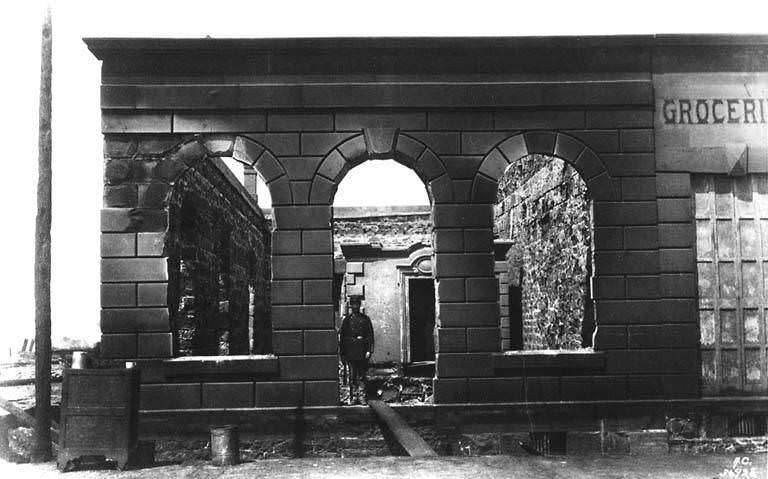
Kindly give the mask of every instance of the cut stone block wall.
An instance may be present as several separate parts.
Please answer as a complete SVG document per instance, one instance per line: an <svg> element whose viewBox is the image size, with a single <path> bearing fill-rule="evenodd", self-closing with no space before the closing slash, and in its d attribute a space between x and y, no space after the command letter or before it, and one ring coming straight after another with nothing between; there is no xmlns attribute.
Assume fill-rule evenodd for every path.
<svg viewBox="0 0 768 479"><path fill-rule="evenodd" d="M337 380L336 344L332 341L310 345L305 336L324 331L333 336L334 310L330 284L333 279L333 252L331 228L331 203L336 186L352 166L377 155L391 156L412 167L431 188L438 308L436 402L450 402L466 396L470 378L495 376L493 353L500 351L498 284L494 279L493 238L493 212L498 178L510 163L531 153L549 154L566 160L584 177L595 201L595 267L597 322L596 349L607 353L610 374L628 377L654 368L638 368L627 353L646 355L652 365L668 345L655 350L628 350L626 323L653 324L657 320L661 304L654 297L628 298L623 286L626 277L657 275L656 200L622 200L621 181L633 178L644 159L609 153L599 155L571 133L536 131L521 134L460 131L456 133L474 140L467 143L478 149L478 139L487 137L487 153L473 161L467 156L438 155L417 137L433 142L429 135L392 128L362 128L362 133L316 132L312 139L327 137L331 150L317 160L277 156L251 137L257 137L275 147L286 146L287 134L220 135L193 137L183 146L164 154L173 161L211 154L209 148L217 148L232 156L246 158L266 181L275 204L274 213L271 296L274 352L280 356L280 380ZM115 233L128 229L165 230L167 219L163 212L149 209L119 210L107 208L104 213L105 227ZM141 258L140 264L106 264L104 271L124 278L148 275L155 281L167 280L167 264L157 271L153 262ZM158 324L168 325L168 310L142 310L141 327L151 329L140 334L160 333ZM366 117L355 117L360 124L410 122L421 116L413 114L402 116L372 112ZM462 128L461 113L434 115L434 124ZM128 151L133 138L139 137L158 142L167 136L125 135ZM374 153L370 144L391 144L389 153ZM675 363L676 372L696 374L684 361ZM650 128L650 124L638 124L639 110L625 126ZM330 115L341 125L354 118L339 113ZM606 275L613 289L600 289ZM293 196L309 185L308 196ZM440 385L448 379L450 390ZM621 115L613 120L623 126ZM105 329L105 334L124 332ZM488 113L490 119L501 114Z"/></svg>
<svg viewBox="0 0 768 479"><path fill-rule="evenodd" d="M170 174L187 159L216 155L245 158L266 181L274 203L271 293L274 352L279 355L279 373L267 381L254 381L253 405L337 404L338 360L334 336L332 198L346 172L365 160L392 158L413 169L429 189L432 201L434 264L438 301L435 403L529 400L597 400L699 397L700 362L696 334L670 336L670 331L697 331L696 282L689 174L694 170L725 174L729 152L724 148L677 151L668 141L709 138L705 131L690 135L680 130L691 125L670 125L663 146L655 144L655 76L661 71L697 70L750 71L768 68L762 63L741 64L743 45L724 44L713 61L706 46L621 42L574 39L539 45L500 43L489 48L455 48L433 43L428 48L391 46L397 53L338 45L320 50L299 42L281 49L222 46L225 56L210 45L169 52L159 43L140 55L120 44L95 48L104 59L101 111L108 159L129 159L156 150L139 169L107 164L107 186L124 186L110 191L102 217L104 237L103 291L103 347L121 357L141 357L169 337L169 311L144 284L162 284L168 280L167 261L158 254L138 251L141 236L165 231L169 218L136 183L111 185L110 178L150 173L152 161ZM565 161L583 177L594 203L594 277L592 289L597 327L593 346L604 364L589 370L502 371L496 366L500 345L500 312L492 246L497 182L509 165L530 154L552 155ZM764 151L751 146L745 157L747 172L765 168ZM200 404L204 380L189 385L191 401ZM186 146L178 147L178 135L188 135ZM680 83L687 88L695 78Z"/></svg>
<svg viewBox="0 0 768 479"><path fill-rule="evenodd" d="M585 178L595 200L595 268L598 285L602 275L656 274L659 263L654 251L641 249L655 246L657 239L642 228L655 224L655 201L621 201L620 175L632 175L616 166L630 160L619 155L620 160L605 160L571 134L540 131L521 134L491 135L488 153L473 162L446 154L443 161L416 136L396 129L363 129L363 134L322 133L330 138L347 137L318 161L285 161L248 137L233 135L195 138L167 155L175 161L188 156L210 154L208 147L223 149L230 155L245 157L266 180L274 202L274 221L271 294L274 352L280 356L280 380L318 380L333 381L337 379L336 344L332 341L310 345L305 336L324 331L333 336L334 312L330 285L333 278L333 254L331 227L331 197L346 170L375 155L367 145L378 142L393 145L388 155L412 167L431 187L438 308L436 402L451 402L467 395L460 390L469 387L469 378L495 376L493 354L500 351L498 284L494 277L493 240L493 208L498 178L511 162L535 152L565 158ZM598 330L595 347L609 355L612 374L632 374L636 368L622 352L627 351L626 328L621 321L654 321L658 303L651 298L628 301L623 292L607 294L599 289L596 293ZM142 218L140 224L127 221L122 225L112 209L106 209L105 224L117 224L120 228L164 229L167 220L161 212L141 210L131 213ZM160 309L147 319L142 324L168 323L168 312ZM121 265L115 274L126 275L152 265L137 264L131 268ZM309 179L313 177L308 200L294 196ZM372 121L413 118L371 113ZM149 271L161 280L167 278L167 268L159 272ZM616 235L626 229L630 244L623 246L624 234ZM449 379L450 390L439 385ZM269 134L258 136L264 140L272 138ZM646 236L630 234L636 229ZM458 129L461 116L455 113Z"/></svg>
<svg viewBox="0 0 768 479"><path fill-rule="evenodd" d="M230 152L234 144L210 139L206 146L196 142L188 143L179 135L133 136L118 135L105 137L105 167L104 208L102 212L102 352L106 357L131 359L172 357L179 355L247 354L250 350L249 313L255 318L255 329L262 332L257 341L260 349L268 348L269 339L264 337L268 315L270 235L263 215L252 199L216 155ZM253 291L254 301L250 302L249 289Z"/></svg>

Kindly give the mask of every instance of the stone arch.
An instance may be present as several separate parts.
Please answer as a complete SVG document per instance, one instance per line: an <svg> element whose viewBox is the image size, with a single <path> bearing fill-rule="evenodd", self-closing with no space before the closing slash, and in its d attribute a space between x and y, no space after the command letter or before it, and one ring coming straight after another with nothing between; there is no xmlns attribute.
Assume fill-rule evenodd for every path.
<svg viewBox="0 0 768 479"><path fill-rule="evenodd" d="M230 157L255 169L264 180L275 204L290 203L291 194L286 172L273 153L264 146L246 136L234 135L198 135L186 140L175 147L156 164L148 187L139 193L139 205L152 208L164 207L168 202L176 181L190 168L207 158Z"/></svg>
<svg viewBox="0 0 768 479"><path fill-rule="evenodd" d="M222 172L237 184L227 168L219 158L232 158L255 169L272 183L281 177L285 177L285 172L272 153L260 144L246 137L235 135L197 135L183 138L159 159L153 169L146 187L139 186L139 203L141 216L150 208L166 218L165 228L157 238L157 242L162 244L162 253L157 255L167 261L167 316L173 345L168 354L177 355L180 351L209 353L217 347L220 354L222 345L238 354L248 353L250 347L246 317L230 325L232 329L219 331L226 336L219 337L219 345L209 336L200 344L189 335L182 341L179 329L181 311L179 307L183 271L190 271L189 264L182 268L183 256L180 249L182 235L179 226L189 214L183 212L185 207L195 209L200 203L187 203L183 185L185 175L209 165L215 170ZM226 299L227 306L235 293L229 278L235 258L244 258L247 248L233 244L230 226L214 217L214 226L202 234L213 233L214 245L211 251L219 261L208 263L208 270L224 277L218 281L221 297ZM240 196L245 203L241 203L255 223L264 220L263 214L259 210L255 200L241 185ZM199 233L198 216L194 215L188 230ZM265 223L262 229L265 235L270 234ZM260 269L265 272L269 271L268 266ZM270 281L264 272L264 281Z"/></svg>
<svg viewBox="0 0 768 479"><path fill-rule="evenodd" d="M365 128L363 133L349 138L337 146L322 159L314 174L309 197L309 205L331 205L338 186L349 170L369 159L392 159L412 169L419 177L427 188L432 204L454 202L453 186L444 163L428 146L416 139L393 128Z"/></svg>
<svg viewBox="0 0 768 479"><path fill-rule="evenodd" d="M422 246L415 248L409 255L407 260L412 269L417 270L423 274L432 274L432 265L430 265L430 270L426 271L420 267L421 262L428 259L431 261L434 256L434 249L430 246Z"/></svg>
<svg viewBox="0 0 768 479"><path fill-rule="evenodd" d="M531 154L541 154L555 157L567 163L577 171L586 184L590 199L599 202L612 202L620 199L620 190L617 180L611 177L604 163L594 151L581 141L565 133L550 131L532 131L513 135L499 142L483 159L473 181L471 199L473 203L492 204L496 202L498 181L510 165ZM600 322L597 305L600 301L600 297L594 297L595 305L590 317L593 321L592 348L601 349ZM602 232L593 218L593 245L603 244L599 239ZM594 257L591 261L591 276L595 278L601 275ZM594 256L594 249L590 254Z"/></svg>
<svg viewBox="0 0 768 479"><path fill-rule="evenodd" d="M531 154L540 154L557 157L575 168L585 182L592 199L599 201L607 201L618 199L618 190L605 165L596 153L581 141L564 133L549 131L532 131L514 135L505 139L492 148L482 161L473 180L471 196L471 202L488 204L495 203L498 181L509 165Z"/></svg>

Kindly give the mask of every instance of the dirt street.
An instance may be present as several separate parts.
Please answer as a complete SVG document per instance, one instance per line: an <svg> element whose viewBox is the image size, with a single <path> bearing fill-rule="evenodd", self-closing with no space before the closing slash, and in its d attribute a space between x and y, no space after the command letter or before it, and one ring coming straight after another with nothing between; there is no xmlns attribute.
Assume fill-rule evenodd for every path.
<svg viewBox="0 0 768 479"><path fill-rule="evenodd" d="M132 471L100 470L77 471L60 474L52 463L39 465L18 465L0 462L0 478L93 478L146 479L183 478L244 478L263 477L286 478L404 478L413 479L433 477L448 478L592 478L671 478L768 477L765 455L710 454L706 455L674 454L604 457L531 457L497 456L471 457L443 457L435 459L419 459L403 457L393 457L306 459L280 459L256 461L232 467L216 467L204 462L160 466Z"/></svg>

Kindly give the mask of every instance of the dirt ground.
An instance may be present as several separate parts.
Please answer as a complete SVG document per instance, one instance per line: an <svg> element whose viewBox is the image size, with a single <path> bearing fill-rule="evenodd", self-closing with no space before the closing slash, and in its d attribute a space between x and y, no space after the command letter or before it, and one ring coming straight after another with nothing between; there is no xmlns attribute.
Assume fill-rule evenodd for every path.
<svg viewBox="0 0 768 479"><path fill-rule="evenodd" d="M712 478L743 477L766 478L768 474L765 454L756 455L710 454L702 455L674 454L579 457L522 457L511 456L443 457L432 459L396 457L284 459L260 460L229 467L217 467L201 461L126 471L106 470L82 470L61 474L52 463L38 465L26 464L18 465L0 461L0 478L33 478L150 479L190 478L201 479L218 477L233 478L272 477L277 478L382 478L413 479L433 477L448 478L632 478Z"/></svg>
<svg viewBox="0 0 768 479"><path fill-rule="evenodd" d="M512 455L491 437L476 434L466 439L457 456L443 456L433 459L419 459L392 456L379 428L373 425L348 434L304 438L298 455L293 437L255 437L241 436L241 456L245 463L232 467L215 467L207 460L210 455L207 438L155 438L157 464L153 467L126 471L110 469L87 469L61 474L53 464L13 464L0 459L0 479L49 477L64 478L207 478L211 477L246 478L267 476L277 478L317 478L326 477L414 479L428 477L453 478L500 478L511 477L534 478L706 478L752 477L768 479L768 453L694 453L705 449L699 447L662 454L657 446L642 453L617 456L531 456L521 450ZM390 371L382 371L370 378L378 397L386 401L416 404L430 401L431 391L428 383L403 377ZM34 385L1 388L0 395L26 410L34 403ZM33 366L27 357L16 362L0 366L0 380L32 377ZM445 440L431 429L422 427L418 433L442 454L446 448ZM57 380L68 358L62 355L54 359L52 376ZM60 401L60 382L53 382L53 404ZM766 443L762 442L760 450L765 450Z"/></svg>

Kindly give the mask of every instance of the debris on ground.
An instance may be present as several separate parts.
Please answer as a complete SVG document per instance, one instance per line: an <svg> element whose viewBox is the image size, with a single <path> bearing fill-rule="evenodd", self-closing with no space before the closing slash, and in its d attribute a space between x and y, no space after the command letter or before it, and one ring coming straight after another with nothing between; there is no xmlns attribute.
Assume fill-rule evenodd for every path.
<svg viewBox="0 0 768 479"><path fill-rule="evenodd" d="M13 356L9 361L0 364L0 397L16 408L34 417L35 393L34 376L35 372L35 363L34 352L28 351L21 351ZM28 427L21 427L22 423L6 410L0 408L0 458L10 462L29 462L33 437L32 429ZM58 413L61 400L61 383L64 369L71 364L72 351L61 350L52 352L51 375L51 393L52 417L54 421L58 421ZM10 381L12 385L1 385L3 381Z"/></svg>
<svg viewBox="0 0 768 479"><path fill-rule="evenodd" d="M764 436L757 437L737 437L715 438L703 438L677 439L670 443L670 451L677 451L697 454L712 453L728 453L749 454L764 453L768 452L768 437Z"/></svg>
<svg viewBox="0 0 768 479"><path fill-rule="evenodd" d="M666 430L671 437L679 437L687 439L691 439L700 435L700 422L699 418L693 417L680 418L674 417L666 417Z"/></svg>
<svg viewBox="0 0 768 479"><path fill-rule="evenodd" d="M763 477L766 466L766 455L738 456L739 464L734 466L734 456L716 454L702 455L671 455L664 452L644 455L605 456L601 455L565 457L528 456L522 459L516 456L454 457L422 458L399 457L274 459L263 461L244 462L238 466L217 467L204 460L185 464L159 464L154 467L118 472L103 469L79 471L71 476L95 479L173 479L181 477L203 479L225 477L231 479L248 479L256 477L277 477L291 479L315 478L354 479L362 477L369 479L383 478L390 479L438 477L442 479L479 478L566 478L581 479L604 478L633 478L638 477L683 479L729 477ZM49 479L69 479L69 474L62 475L52 463L11 465L0 462L0 478L30 477Z"/></svg>
<svg viewBox="0 0 768 479"><path fill-rule="evenodd" d="M387 403L409 405L432 404L433 372L426 376L408 375L404 374L402 365L394 363L373 364L368 368L366 384L366 398L382 400ZM340 374L340 404L352 404L349 394L349 386L345 382L346 378L341 361L339 366Z"/></svg>
<svg viewBox="0 0 768 479"><path fill-rule="evenodd" d="M266 436L240 435L240 458L243 462L272 459L285 459L305 457L322 458L365 457L392 455L378 426L372 424L366 429L348 435L340 434L315 435L304 438L299 442L292 436L280 435ZM186 439L155 438L155 462L160 463L178 463L183 464L203 460L209 460L211 456L210 443L207 439Z"/></svg>
<svg viewBox="0 0 768 479"><path fill-rule="evenodd" d="M34 387L35 364L34 353L30 352L20 352L10 362L0 363L0 383L4 381L31 380L31 383L6 386L0 386L0 396L7 400L22 410L30 410L34 405L35 398ZM51 372L51 403L55 405L60 404L61 394L61 383L64 369L71 364L71 351L54 351L52 355ZM0 416L5 415L6 411L0 410Z"/></svg>
<svg viewBox="0 0 768 479"><path fill-rule="evenodd" d="M243 461L279 460L301 458L354 458L388 456L392 454L380 429L377 424L363 425L352 431L336 431L332 429L312 432L298 439L291 435L242 435L240 454ZM409 369L396 364L376 364L369 369L366 395L391 404L420 405L432 403L432 380L434 375L433 364ZM502 455L529 456L520 444L529 444L528 434L480 433L469 434L448 431L431 426L416 426L417 433L440 455L468 457ZM668 434L668 451L694 454L715 453L748 454L768 452L768 436L707 438L703 432L700 418L693 417L667 418L666 431L660 430L662 448L664 432ZM28 414L34 414L34 384L2 386L2 381L34 378L34 353L23 352L9 362L0 364L0 396ZM180 464L197 463L210 460L210 444L207 438L186 438L154 437L156 451L155 458L157 464ZM19 422L17 418L0 409L0 459L10 462L28 462L33 442L32 429ZM54 351L52 361L52 399L53 413L56 418L61 398L61 383L55 381L71 363L71 351ZM122 363L98 359L97 354L91 354L91 368L122 367ZM348 387L342 383L340 397L342 405L349 402Z"/></svg>
<svg viewBox="0 0 768 479"><path fill-rule="evenodd" d="M428 404L427 400L432 394L432 378L409 377L400 375L382 375L369 377L367 387L369 395L388 403L392 403L409 405Z"/></svg>
<svg viewBox="0 0 768 479"><path fill-rule="evenodd" d="M8 450L13 454L17 456L21 459L20 462L29 462L31 457L34 444L34 429L27 427L17 427L8 431Z"/></svg>

